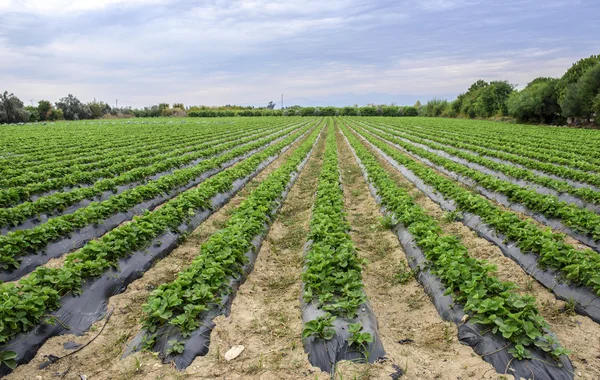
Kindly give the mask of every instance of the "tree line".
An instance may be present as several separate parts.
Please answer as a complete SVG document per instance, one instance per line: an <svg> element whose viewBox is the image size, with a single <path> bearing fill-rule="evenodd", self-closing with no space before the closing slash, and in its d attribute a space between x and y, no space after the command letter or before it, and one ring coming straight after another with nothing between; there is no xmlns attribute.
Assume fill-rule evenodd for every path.
<svg viewBox="0 0 600 380"><path fill-rule="evenodd" d="M496 81L488 82L480 80L471 85L465 93L461 94L453 101L438 99L432 99L419 109L419 114L423 116L436 117L453 117L486 118L508 116L525 123L562 124L571 123L575 124L597 122L597 115L600 115L600 56L594 55L577 62L571 66L561 78L544 77L534 78L523 90L517 90L516 86L505 81Z"/></svg>

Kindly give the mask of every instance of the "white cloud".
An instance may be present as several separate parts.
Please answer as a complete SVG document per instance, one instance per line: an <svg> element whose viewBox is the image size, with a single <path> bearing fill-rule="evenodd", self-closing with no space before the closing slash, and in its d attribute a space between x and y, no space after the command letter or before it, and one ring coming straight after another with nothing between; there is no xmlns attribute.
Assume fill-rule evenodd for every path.
<svg viewBox="0 0 600 380"><path fill-rule="evenodd" d="M111 6L119 5L124 6L128 6L151 5L165 2L165 0L0 0L0 12L5 11L13 11L38 14L44 14L48 12L84 12L98 10Z"/></svg>
<svg viewBox="0 0 600 380"><path fill-rule="evenodd" d="M112 101L118 97L123 105L142 106L165 101L189 104L219 104L228 103L261 104L277 98L281 92L298 99L327 99L332 94L357 94L357 103L367 103L360 94L378 93L415 95L423 98L461 93L476 79L505 79L523 86L537 76L560 76L572 62L585 55L584 49L556 43L558 37L568 40L569 35L544 28L543 38L522 41L505 35L515 31L493 26L484 28L475 20L493 20L500 25L514 16L494 9L489 15L478 13L472 18L469 7L481 2L472 0L407 0L401 3L358 0L222 1L186 2L151 0L66 1L0 0L0 57L11 57L0 61L3 87L23 98L56 100L70 92L87 101L94 98ZM523 34L529 36L535 25L528 22ZM519 14L523 14L523 5L513 0ZM596 49L588 37L586 51ZM8 10L21 12L2 19ZM467 22L460 24L451 16L465 18ZM472 7L483 13L487 7ZM431 12L436 10L446 10L439 14Z"/></svg>

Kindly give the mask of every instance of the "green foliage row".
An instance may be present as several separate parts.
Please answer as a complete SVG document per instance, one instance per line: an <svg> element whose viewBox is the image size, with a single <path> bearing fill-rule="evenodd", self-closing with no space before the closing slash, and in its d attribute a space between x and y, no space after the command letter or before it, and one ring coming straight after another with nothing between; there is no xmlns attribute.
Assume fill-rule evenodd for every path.
<svg viewBox="0 0 600 380"><path fill-rule="evenodd" d="M60 192L40 197L31 202L25 202L11 208L0 209L0 226L14 226L22 223L33 216L60 211L75 203L85 199L93 200L95 196L101 195L103 191L114 190L119 185L130 183L146 179L151 175L183 166L197 159L212 157L211 159L204 161L191 168L180 169L155 181L150 181L145 185L140 186L122 193L143 194L145 199L149 199L158 194L154 191L149 191L143 186L150 186L165 192L175 187L198 174L200 170L207 170L218 166L242 152L246 151L247 147L240 147L240 145L250 143L255 148L266 142L280 137L290 132L290 128L278 133L271 131L264 132L240 139L235 136L220 144L201 144L199 149L190 154L184 155L176 151L173 157L162 160L150 165L138 167L118 176L97 181L92 187L77 188L67 192ZM120 211L132 202L135 197L126 202L115 194L113 202L120 205ZM232 155L225 155L221 157L213 157L234 148L236 154ZM167 181L169 186L161 185ZM259 140L268 135L267 139ZM175 182L173 178L179 178Z"/></svg>
<svg viewBox="0 0 600 380"><path fill-rule="evenodd" d="M49 243L69 234L80 228L98 223L115 213L128 211L136 205L144 201L149 200L185 185L208 170L217 168L231 160L255 149L259 149L274 140L279 136L285 135L287 131L280 133L231 150L225 154L202 161L193 167L176 170L171 174L126 191L101 202L95 202L72 213L59 216L50 219L45 223L29 229L13 231L0 237L0 263L6 266L18 267L19 263L15 258L27 254L40 253ZM300 132L293 133L294 137L311 126L300 128ZM270 147L265 151L271 151Z"/></svg>
<svg viewBox="0 0 600 380"><path fill-rule="evenodd" d="M600 186L600 176L596 174L574 169L570 167L559 166L546 162L545 155L530 152L530 156L536 157L536 159L527 158L515 153L507 153L497 149L501 148L500 142L496 142L493 137L489 137L480 141L471 135L452 137L437 137L445 135L438 130L434 131L413 129L402 124L401 129L404 133L400 132L400 129L393 128L398 135L403 137L414 136L427 140L434 141L438 143L474 152L482 156L494 157L521 165L525 167L561 177L570 179L574 181L585 182L593 185ZM594 190L583 187L576 191L583 194ZM589 194L589 199L594 199L598 196L594 194ZM495 149L488 148L484 146L493 146ZM526 153L530 150L521 148Z"/></svg>
<svg viewBox="0 0 600 380"><path fill-rule="evenodd" d="M557 357L568 352L551 336L546 333L549 327L547 323L537 310L535 297L521 296L514 292L517 287L513 282L503 282L494 276L497 268L486 261L472 258L457 236L445 235L433 217L429 216L420 206L415 203L408 191L399 187L377 160L345 126L343 131L366 170L369 180L376 189L382 204L391 214L395 222L400 224L410 232L427 259L430 271L440 279L447 289L447 294L452 294L454 302L463 305L465 312L469 313L473 322L489 326L492 333L501 335L516 346L510 351L518 360L531 357L528 347L537 347Z"/></svg>
<svg viewBox="0 0 600 380"><path fill-rule="evenodd" d="M570 153L571 147L577 143L550 140L549 147L542 147L541 137L533 137L531 144L527 142L525 137L518 136L520 141L514 142L504 136L493 135L488 132L480 134L470 128L462 133L456 133L448 132L447 125L442 129L437 126L421 126L415 128L404 123L395 127L400 128L410 134L451 146L476 152L480 154L513 162L527 167L563 177L600 186L600 175L593 173L600 170L600 162L597 157L599 153L592 149L574 148L579 153Z"/></svg>
<svg viewBox="0 0 600 380"><path fill-rule="evenodd" d="M531 189L525 188L507 181L499 179L492 175L486 174L440 156L394 137L386 136L368 127L370 132L405 149L409 152L423 158L452 172L469 178L479 185L486 189L503 194L512 202L520 203L528 207L531 211L539 213L546 217L559 219L565 225L576 231L588 236L596 242L600 241L600 215L587 209L561 201L554 195L541 194Z"/></svg>
<svg viewBox="0 0 600 380"><path fill-rule="evenodd" d="M158 328L166 324L178 327L184 337L199 327L198 316L220 300L220 295L230 292L229 282L242 274L244 266L247 262L246 252L254 248L252 241L258 235L264 232L266 225L271 223L277 206L283 201L282 195L300 164L310 152L320 132L320 128L315 128L311 135L293 152L283 165L266 177L259 185L233 212L223 228L213 234L206 242L201 245L199 253L189 266L180 271L174 281L162 284L151 293L142 307L144 313L143 326L149 333L145 340L145 345L148 349L153 346Z"/></svg>
<svg viewBox="0 0 600 380"><path fill-rule="evenodd" d="M365 263L357 254L354 244L349 235L350 226L345 216L343 193L341 185L334 125L330 123L322 168L320 173L308 238L310 246L304 257L303 288L303 300L307 303L312 303L320 309L326 311L325 315L306 323L302 334L303 338L313 335L326 340L332 339L335 333L331 327L335 317L353 318L361 304L366 301L362 280L362 267Z"/></svg>
<svg viewBox="0 0 600 380"><path fill-rule="evenodd" d="M0 283L0 292L3 301L0 305L0 343L5 343L20 332L29 331L43 321L44 316L61 306L61 297L71 293L76 295L80 291L83 280L101 275L107 270L118 266L119 259L126 257L137 251L145 249L154 238L170 230L176 231L179 226L200 210L210 209L210 199L216 195L231 190L233 183L238 179L244 178L254 172L265 159L277 154L285 147L291 144L306 131L307 127L266 149L251 156L239 164L224 171L208 179L197 187L184 192L166 203L159 209L134 218L131 222L115 228L99 239L91 241L79 250L66 256L64 264L58 268L38 267L34 272L15 283Z"/></svg>
<svg viewBox="0 0 600 380"><path fill-rule="evenodd" d="M356 129L358 133L401 165L406 167L425 182L447 198L453 200L459 209L478 215L489 225L499 233L504 234L509 241L515 242L522 252L527 253L531 252L539 255L539 264L563 271L566 278L576 284L590 287L600 296L600 255L589 248L581 251L566 243L563 234L553 234L550 228L541 228L531 221L520 219L516 213L505 210L479 195L462 187L455 182L440 175L430 168L403 154L384 142Z"/></svg>
<svg viewBox="0 0 600 380"><path fill-rule="evenodd" d="M196 150L199 144L208 142L216 144L236 136L242 137L255 131L244 133L239 130L223 130L217 129L212 131L200 130L192 131L186 136L174 136L165 141L165 136L157 136L153 142L143 142L133 143L125 149L111 150L105 153L104 148L89 151L89 155L97 157L95 161L78 164L72 164L67 167L59 160L35 166L35 172L20 169L6 170L0 180L0 188L6 188L29 185L61 177L65 178L48 189L59 189L66 186L82 183L90 183L99 178L117 175L131 168L148 165L160 159L167 158L171 156L156 158L167 152L171 153L175 147L177 154L182 154Z"/></svg>
<svg viewBox="0 0 600 380"><path fill-rule="evenodd" d="M524 180L555 190L560 193L568 193L588 202L595 204L600 204L600 192L587 188L578 188L571 185L565 181L558 180L548 177L538 175L531 171L509 164L500 163L481 156L432 142L428 140L417 137L409 133L405 133L383 127L377 127L377 131L382 131L392 136L400 137L416 143L424 145L430 148L443 151L454 156L485 167L492 170L505 174L516 179Z"/></svg>
<svg viewBox="0 0 600 380"><path fill-rule="evenodd" d="M204 141L199 144L173 150L170 143L163 144L160 150L155 150L154 154L171 150L167 153L162 153L155 156L146 157L138 146L137 150L141 155L130 155L131 159L126 159L121 162L117 160L125 158L121 155L111 159L113 164L105 168L95 170L81 169L70 174L65 173L61 176L38 182L32 179L39 176L35 173L27 172L14 180L9 178L6 182L27 181L32 182L22 186L13 186L0 190L0 206L11 206L29 200L32 195L46 192L52 190L84 184L93 184L101 191L113 189L118 185L134 181L162 171L181 166L199 158L206 157L218 147L230 148L237 140L250 141L248 135L254 133L258 138L276 132L276 128L261 129L256 132L229 134L218 133L214 136L224 136L224 138L208 142L210 135L205 135ZM191 137L186 143L193 143L193 138ZM56 172L52 168L52 173Z"/></svg>

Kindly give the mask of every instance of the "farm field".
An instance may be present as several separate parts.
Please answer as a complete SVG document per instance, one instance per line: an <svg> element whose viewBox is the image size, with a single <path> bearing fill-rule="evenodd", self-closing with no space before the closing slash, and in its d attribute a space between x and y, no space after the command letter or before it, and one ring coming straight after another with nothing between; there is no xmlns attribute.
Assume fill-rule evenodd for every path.
<svg viewBox="0 0 600 380"><path fill-rule="evenodd" d="M67 122L0 127L0 376L13 379L171 379L329 379L600 379L600 131L510 124L471 120L410 117L292 117L166 118ZM232 359L230 355L240 345L244 349Z"/></svg>

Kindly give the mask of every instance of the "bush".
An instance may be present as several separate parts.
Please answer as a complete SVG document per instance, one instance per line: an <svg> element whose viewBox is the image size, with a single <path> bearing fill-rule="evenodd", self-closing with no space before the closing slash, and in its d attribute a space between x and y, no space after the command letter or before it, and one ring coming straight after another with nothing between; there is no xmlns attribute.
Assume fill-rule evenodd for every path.
<svg viewBox="0 0 600 380"><path fill-rule="evenodd" d="M359 108L360 116L377 116L377 108L372 106L364 106L366 107L361 107Z"/></svg>
<svg viewBox="0 0 600 380"><path fill-rule="evenodd" d="M338 112L337 108L330 106L328 107L321 108L321 115L324 116L336 116L336 112L337 114Z"/></svg>
<svg viewBox="0 0 600 380"><path fill-rule="evenodd" d="M301 116L314 116L315 114L315 108L313 107L304 107L299 110Z"/></svg>
<svg viewBox="0 0 600 380"><path fill-rule="evenodd" d="M412 106L407 106L409 107L405 107L404 112L404 116L417 116L419 115L418 110L416 107Z"/></svg>
<svg viewBox="0 0 600 380"><path fill-rule="evenodd" d="M520 122L527 122L538 121L541 123L552 123L560 116L561 108L558 103L557 79L549 78L538 78L533 81L522 91L512 93L507 102L508 112L510 116L514 117Z"/></svg>
<svg viewBox="0 0 600 380"><path fill-rule="evenodd" d="M403 107L393 106L383 106L381 107L382 111L382 116L392 117L399 116L399 110Z"/></svg>
<svg viewBox="0 0 600 380"><path fill-rule="evenodd" d="M62 110L60 109L55 109L53 108L50 112L47 119L51 121L64 120L64 114Z"/></svg>
<svg viewBox="0 0 600 380"><path fill-rule="evenodd" d="M447 108L449 104L447 100L439 99L435 98L428 101L427 104L420 109L419 112L421 116L432 117L441 117L444 112Z"/></svg>
<svg viewBox="0 0 600 380"><path fill-rule="evenodd" d="M341 114L343 116L357 116L358 112L358 108L354 107L347 106L342 109Z"/></svg>
<svg viewBox="0 0 600 380"><path fill-rule="evenodd" d="M102 118L103 116L111 114L111 108L108 104L101 101L99 102L95 100L92 102L86 103L89 108L91 112L91 117L95 119Z"/></svg>
<svg viewBox="0 0 600 380"><path fill-rule="evenodd" d="M26 106L25 109L28 113L29 115L29 117L28 121L31 122L36 122L40 121L40 116L38 110L38 108L33 106Z"/></svg>

